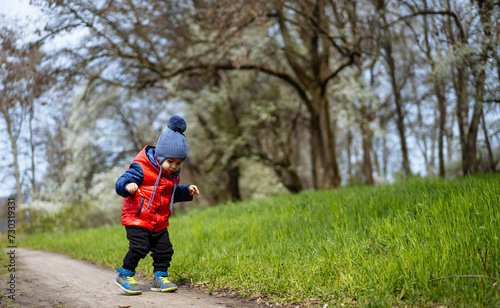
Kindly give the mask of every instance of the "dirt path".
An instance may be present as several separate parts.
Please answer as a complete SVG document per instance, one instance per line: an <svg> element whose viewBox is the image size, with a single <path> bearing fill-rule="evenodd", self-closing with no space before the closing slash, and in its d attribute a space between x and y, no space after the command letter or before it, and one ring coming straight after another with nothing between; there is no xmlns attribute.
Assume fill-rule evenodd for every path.
<svg viewBox="0 0 500 308"><path fill-rule="evenodd" d="M183 307L202 307L206 308L219 307L239 307L246 308L269 307L254 300L247 300L239 298L230 298L223 296L214 296L186 286L180 286L178 292L172 293L150 292L150 282L138 277L137 281L143 287L143 294L134 296L123 293L114 283L117 274L109 269L86 261L76 260L61 254L17 248L15 252L15 285L11 286L9 273L0 277L0 295L6 292L8 296L14 289L15 293L15 300L11 301L5 297L0 300L0 307L50 307L81 308L85 307L120 308L168 307L172 308Z"/></svg>

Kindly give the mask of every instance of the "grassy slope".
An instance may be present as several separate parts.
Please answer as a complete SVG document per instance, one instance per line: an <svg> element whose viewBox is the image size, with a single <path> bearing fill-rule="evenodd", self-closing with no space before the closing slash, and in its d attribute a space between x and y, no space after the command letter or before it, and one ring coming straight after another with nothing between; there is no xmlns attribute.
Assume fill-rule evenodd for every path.
<svg viewBox="0 0 500 308"><path fill-rule="evenodd" d="M347 303L393 305L430 305L437 303L450 305L479 306L500 305L500 281L496 287L490 277L500 277L500 174L448 181L411 180L402 184L379 187L361 187L279 196L263 200L223 205L172 218L169 230L176 251L170 272L173 279L207 283L210 288L228 287L239 290L244 294L261 294L283 302ZM60 251L76 257L115 267L120 265L128 245L123 227L115 226L63 234L35 235L26 237L22 244L33 248ZM140 263L138 270L151 277L151 260L149 256ZM479 275L483 278L463 277L463 275Z"/></svg>

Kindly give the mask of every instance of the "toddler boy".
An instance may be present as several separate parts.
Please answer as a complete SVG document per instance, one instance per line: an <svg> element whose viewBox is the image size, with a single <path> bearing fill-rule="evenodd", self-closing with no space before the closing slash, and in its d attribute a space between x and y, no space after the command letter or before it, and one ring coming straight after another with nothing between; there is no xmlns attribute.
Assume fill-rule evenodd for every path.
<svg viewBox="0 0 500 308"><path fill-rule="evenodd" d="M125 226L129 243L129 249L123 261L122 267L116 270L119 274L115 281L122 290L130 294L142 294L142 289L134 279L135 271L139 261L152 251L153 264L155 275L152 284L151 291L172 292L177 291L177 286L168 280L168 270L174 251L171 244L168 231L169 221L173 203L193 200L193 194L200 194L196 185L178 185L181 164L188 155L187 141L183 133L187 127L185 120L179 116L173 116L168 123L168 128L159 138L155 147L147 145L134 159L129 168L116 182L116 192L124 198L122 209L122 225Z"/></svg>

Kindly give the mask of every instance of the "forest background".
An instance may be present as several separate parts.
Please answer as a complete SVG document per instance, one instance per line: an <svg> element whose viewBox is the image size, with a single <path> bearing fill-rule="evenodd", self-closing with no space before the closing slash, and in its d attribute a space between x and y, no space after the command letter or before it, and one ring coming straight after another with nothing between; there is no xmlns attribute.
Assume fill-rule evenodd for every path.
<svg viewBox="0 0 500 308"><path fill-rule="evenodd" d="M27 231L52 230L113 224L119 221L121 198L114 193L114 182L127 168L136 153L147 144L154 145L171 115L180 114L188 121L187 137L190 153L183 167L183 183L196 183L203 193L197 202L176 207L181 213L189 206L212 206L228 200L237 201L276 194L363 184L373 185L402 180L414 176L450 178L463 175L498 171L500 156L500 2L491 0L456 1L448 0L395 1L373 0L345 1L334 0L206 1L148 1L32 0L30 4L40 9L39 19L17 20L7 15L3 17L0 41L0 99L3 197L15 196L22 208ZM56 222L63 217L74 222L63 227Z"/></svg>

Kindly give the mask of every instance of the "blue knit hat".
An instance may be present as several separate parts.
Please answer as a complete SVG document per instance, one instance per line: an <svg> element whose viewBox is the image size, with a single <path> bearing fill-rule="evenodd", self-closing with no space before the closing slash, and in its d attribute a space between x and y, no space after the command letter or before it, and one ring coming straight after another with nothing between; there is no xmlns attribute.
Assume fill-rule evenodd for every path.
<svg viewBox="0 0 500 308"><path fill-rule="evenodd" d="M156 158L161 165L165 159L168 158L185 159L188 154L188 150L186 137L183 134L187 127L187 123L182 117L178 116L174 116L169 119L168 124L168 129L161 134L157 142L156 149Z"/></svg>

